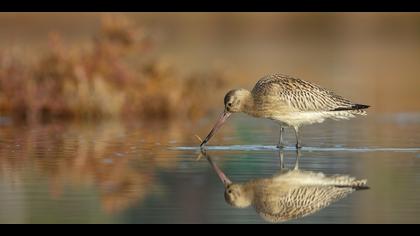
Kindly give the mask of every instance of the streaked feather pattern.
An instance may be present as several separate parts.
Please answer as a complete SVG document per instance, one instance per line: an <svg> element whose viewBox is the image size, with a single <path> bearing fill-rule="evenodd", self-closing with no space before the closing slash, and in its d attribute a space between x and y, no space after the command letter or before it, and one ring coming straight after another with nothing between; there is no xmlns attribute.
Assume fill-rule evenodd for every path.
<svg viewBox="0 0 420 236"><path fill-rule="evenodd" d="M303 80L280 74L273 74L262 78L257 82L252 91L245 89L235 89L228 92L224 98L224 112L212 130L200 146L206 144L231 114L236 113L244 113L254 117L269 119L278 123L281 127L279 147L285 146L282 140L282 135L284 127L291 127L294 129L296 138L296 148L302 147L299 136L299 130L301 126L317 123L320 123L329 118L335 120L352 118L356 115L366 115L365 109L369 107L368 105L356 104L330 91L319 86Z"/></svg>
<svg viewBox="0 0 420 236"><path fill-rule="evenodd" d="M354 117L354 115L367 115L363 109L370 107L366 105L356 104L330 91L319 86L303 80L282 74L273 74L262 78L257 83L251 93L254 99L255 107L259 107L260 116L266 114L266 118L278 119L290 125L294 125L307 124L321 122L326 118L339 119L348 119ZM295 124L287 121L296 118L302 122L296 121L300 124ZM298 117L300 112L301 118ZM302 113L308 113L307 115Z"/></svg>
<svg viewBox="0 0 420 236"><path fill-rule="evenodd" d="M326 176L320 172L316 172L297 170L292 170L267 179L263 179L255 180L242 184L243 188L236 188L241 190L241 194L245 194L252 198L251 203L257 212L266 220L272 222L280 222L303 217L318 211L326 207L332 203L345 197L349 194L360 189L367 189L367 180L358 180L352 177L345 175ZM237 197L236 199L244 199L243 195L241 198ZM239 197L240 193L234 193Z"/></svg>

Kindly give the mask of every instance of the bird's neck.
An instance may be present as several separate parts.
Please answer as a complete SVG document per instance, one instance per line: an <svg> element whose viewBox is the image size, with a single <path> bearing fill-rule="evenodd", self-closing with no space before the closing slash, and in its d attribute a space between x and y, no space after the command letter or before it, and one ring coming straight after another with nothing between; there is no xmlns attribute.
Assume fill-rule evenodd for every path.
<svg viewBox="0 0 420 236"><path fill-rule="evenodd" d="M237 207L244 208L248 207L253 204L254 196L254 190L255 186L251 183L245 183L245 184L241 186L241 190L240 197L237 198L235 204Z"/></svg>
<svg viewBox="0 0 420 236"><path fill-rule="evenodd" d="M248 96L244 96L243 101L242 111L247 114L254 116L256 112L254 99L251 93L250 93L246 95Z"/></svg>

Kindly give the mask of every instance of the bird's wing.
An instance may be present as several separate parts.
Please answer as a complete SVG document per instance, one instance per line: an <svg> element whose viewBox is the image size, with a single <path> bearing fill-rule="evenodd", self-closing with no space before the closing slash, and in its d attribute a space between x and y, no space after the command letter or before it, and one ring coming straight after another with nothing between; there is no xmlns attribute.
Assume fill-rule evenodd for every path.
<svg viewBox="0 0 420 236"><path fill-rule="evenodd" d="M303 80L280 74L276 74L267 76L258 81L253 90L253 94L258 97L271 96L275 96L288 105L299 111L328 111L351 110L356 109L355 104L348 100L330 91L320 87L319 86Z"/></svg>
<svg viewBox="0 0 420 236"><path fill-rule="evenodd" d="M286 192L281 194L275 191L259 192L256 197L255 195L254 206L257 212L266 220L272 222L279 222L299 218L311 214L324 208L335 201L343 198L356 189L349 187L321 186L303 186L301 187L293 188Z"/></svg>

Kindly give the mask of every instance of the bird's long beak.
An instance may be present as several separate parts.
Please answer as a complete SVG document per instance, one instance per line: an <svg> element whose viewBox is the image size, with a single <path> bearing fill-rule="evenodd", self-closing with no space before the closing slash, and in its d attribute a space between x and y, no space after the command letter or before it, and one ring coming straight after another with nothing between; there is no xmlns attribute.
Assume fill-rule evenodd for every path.
<svg viewBox="0 0 420 236"><path fill-rule="evenodd" d="M213 161L212 158L205 153L203 153L207 158L213 169L217 174L220 179L224 185L226 187L227 187L232 184L232 182L223 172Z"/></svg>
<svg viewBox="0 0 420 236"><path fill-rule="evenodd" d="M226 121L231 115L232 113L229 112L225 110L220 117L217 122L214 126L210 133L208 135L205 139L201 144L200 147L202 147L207 144L207 143L214 135L219 129Z"/></svg>

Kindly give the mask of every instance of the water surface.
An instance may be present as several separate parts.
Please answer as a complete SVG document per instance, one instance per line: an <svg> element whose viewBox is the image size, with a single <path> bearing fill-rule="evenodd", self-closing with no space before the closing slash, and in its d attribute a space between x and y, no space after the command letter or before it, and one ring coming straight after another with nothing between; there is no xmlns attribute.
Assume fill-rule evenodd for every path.
<svg viewBox="0 0 420 236"><path fill-rule="evenodd" d="M0 124L0 223L269 223L258 215L253 208L238 209L226 204L224 196L224 187L206 159L196 160L199 155L198 142L194 135L205 136L213 124L211 119L189 124L178 122L152 123L134 122L68 123L55 123L40 125L20 125L2 117ZM369 190L355 192L315 213L305 217L288 221L285 223L420 223L420 114L411 113L374 115L342 122L329 121L321 125L305 127L302 131L303 147L299 164L300 169L332 175L346 175L368 180ZM280 170L280 158L275 146L278 136L278 127L269 121L259 120L238 115L228 122L209 144L207 152L233 182L245 182L258 178L269 178ZM287 130L286 138L288 145L284 153L286 168L292 168L295 162L294 137L292 130Z"/></svg>

